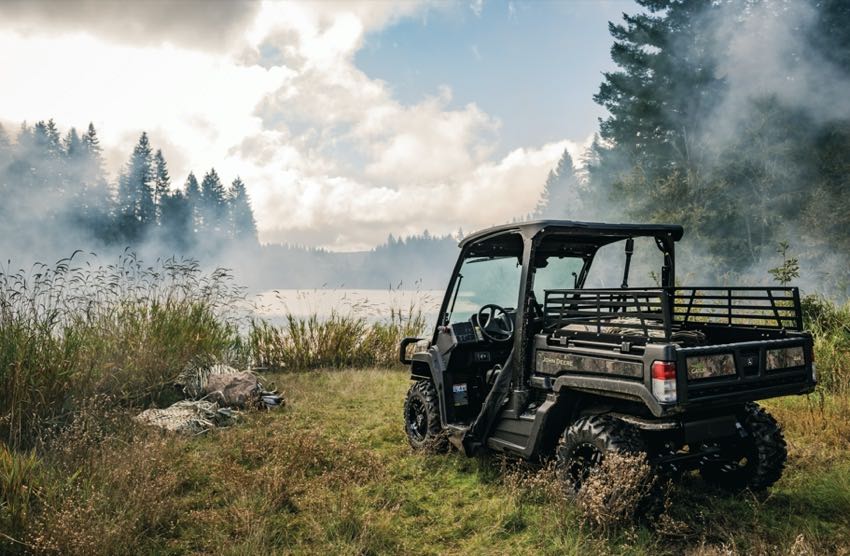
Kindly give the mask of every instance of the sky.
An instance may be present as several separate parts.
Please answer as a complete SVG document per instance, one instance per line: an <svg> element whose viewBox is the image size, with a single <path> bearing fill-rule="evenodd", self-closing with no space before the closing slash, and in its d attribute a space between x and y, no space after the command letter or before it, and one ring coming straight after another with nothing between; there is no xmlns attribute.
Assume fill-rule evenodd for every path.
<svg viewBox="0 0 850 556"><path fill-rule="evenodd" d="M114 180L142 131L147 131L155 148L162 148L176 186L181 187L190 169L200 176L213 166L226 181L240 176L248 186L262 242L299 244L346 251L368 249L392 235L470 231L524 216L535 207L546 178L566 148L577 159L590 141L604 111L591 100L605 72L613 69L607 23L636 8L627 1L500 2L475 0L450 3L362 1L252 2L54 0L49 2L0 1L0 124L13 133L21 123L53 118L62 130L94 123L105 148L107 167Z"/></svg>

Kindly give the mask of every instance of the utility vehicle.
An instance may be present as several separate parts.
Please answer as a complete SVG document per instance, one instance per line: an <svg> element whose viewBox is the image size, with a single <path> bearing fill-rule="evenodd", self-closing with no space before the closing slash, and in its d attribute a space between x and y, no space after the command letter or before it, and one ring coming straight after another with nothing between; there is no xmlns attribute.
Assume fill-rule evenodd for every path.
<svg viewBox="0 0 850 556"><path fill-rule="evenodd" d="M461 241L459 254L431 338L406 338L400 343L400 361L410 365L412 384L404 405L405 429L413 448L447 448L450 443L470 457L485 448L531 460L555 456L559 472L574 490L610 452L644 453L656 470L675 473L698 469L706 481L732 489L769 487L780 478L786 458L786 445L778 423L754 402L761 399L812 392L816 384L812 336L803 330L798 289L789 287L677 287L674 247L683 234L682 226L585 223L547 220L500 226L474 233ZM643 285L630 288L630 274Z"/></svg>

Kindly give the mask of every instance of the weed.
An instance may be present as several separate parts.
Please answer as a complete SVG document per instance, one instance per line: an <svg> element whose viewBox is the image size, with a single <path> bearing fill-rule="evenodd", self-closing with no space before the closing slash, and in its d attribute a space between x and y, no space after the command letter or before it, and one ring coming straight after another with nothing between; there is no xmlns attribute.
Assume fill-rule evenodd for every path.
<svg viewBox="0 0 850 556"><path fill-rule="evenodd" d="M365 317L334 312L322 320L317 314L306 317L299 317L288 313L285 326L275 326L262 319L252 319L248 332L247 344L255 365L271 370L292 369L297 370L321 368L365 367L389 367L398 364L398 347L402 338L409 336L418 336L425 332L425 320L420 310L412 305L405 311L392 307L388 318L370 324Z"/></svg>
<svg viewBox="0 0 850 556"><path fill-rule="evenodd" d="M644 454L634 454L609 453L598 467L593 469L576 496L576 504L585 520L591 525L604 531L627 524L632 524L640 507L653 494L654 474Z"/></svg>
<svg viewBox="0 0 850 556"><path fill-rule="evenodd" d="M76 263L73 258L60 260L52 267L37 265L29 272L0 272L0 432L12 449L31 445L42 429L64 423L85 399L103 394L121 405L143 405L159 401L170 394L175 370L183 368L193 357L204 354L223 357L231 350L237 336L237 318L230 309L242 298L224 269L204 274L196 262L171 259L149 268L128 252L115 264L96 266L90 261Z"/></svg>
<svg viewBox="0 0 850 556"><path fill-rule="evenodd" d="M810 295L802 300L805 328L814 334L815 356L821 388L829 392L845 395L850 394L850 302L840 305L820 296Z"/></svg>
<svg viewBox="0 0 850 556"><path fill-rule="evenodd" d="M15 533L23 530L24 526L33 510L33 503L40 488L40 484L42 479L40 462L35 453L31 452L22 453L11 451L4 444L0 444L0 530ZM20 541L15 537L0 539L0 549L8 542Z"/></svg>

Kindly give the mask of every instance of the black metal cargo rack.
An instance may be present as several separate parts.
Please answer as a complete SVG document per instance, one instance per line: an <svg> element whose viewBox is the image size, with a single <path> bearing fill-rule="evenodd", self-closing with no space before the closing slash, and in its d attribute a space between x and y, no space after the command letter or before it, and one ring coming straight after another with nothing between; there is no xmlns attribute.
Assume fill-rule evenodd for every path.
<svg viewBox="0 0 850 556"><path fill-rule="evenodd" d="M642 333L646 338L669 341L672 334L679 330L707 325L785 330L803 330L802 314L798 287L677 287L671 288L575 289L546 290L544 302L544 328L551 331L572 325L574 329L598 334L636 335Z"/></svg>

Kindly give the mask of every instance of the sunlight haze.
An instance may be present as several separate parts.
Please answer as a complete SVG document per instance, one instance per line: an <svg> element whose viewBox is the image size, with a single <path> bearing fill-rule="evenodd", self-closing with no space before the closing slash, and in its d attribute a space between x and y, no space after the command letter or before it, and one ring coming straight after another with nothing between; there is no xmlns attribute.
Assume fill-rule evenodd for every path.
<svg viewBox="0 0 850 556"><path fill-rule="evenodd" d="M166 155L175 184L182 184L190 169L200 173L213 166L222 176L243 178L252 200L261 242L301 244L339 250L369 249L389 236L476 229L522 216L534 208L547 175L567 148L578 162L604 111L592 101L603 71L610 66L607 20L619 17L621 2L516 3L512 2L435 3L285 2L218 4L210 11L201 2L117 4L94 2L36 4L13 2L0 5L0 50L0 72L12 87L0 87L0 122L11 132L22 123L53 117L60 129L84 129L91 120L99 130L108 171L115 178L142 130Z"/></svg>

